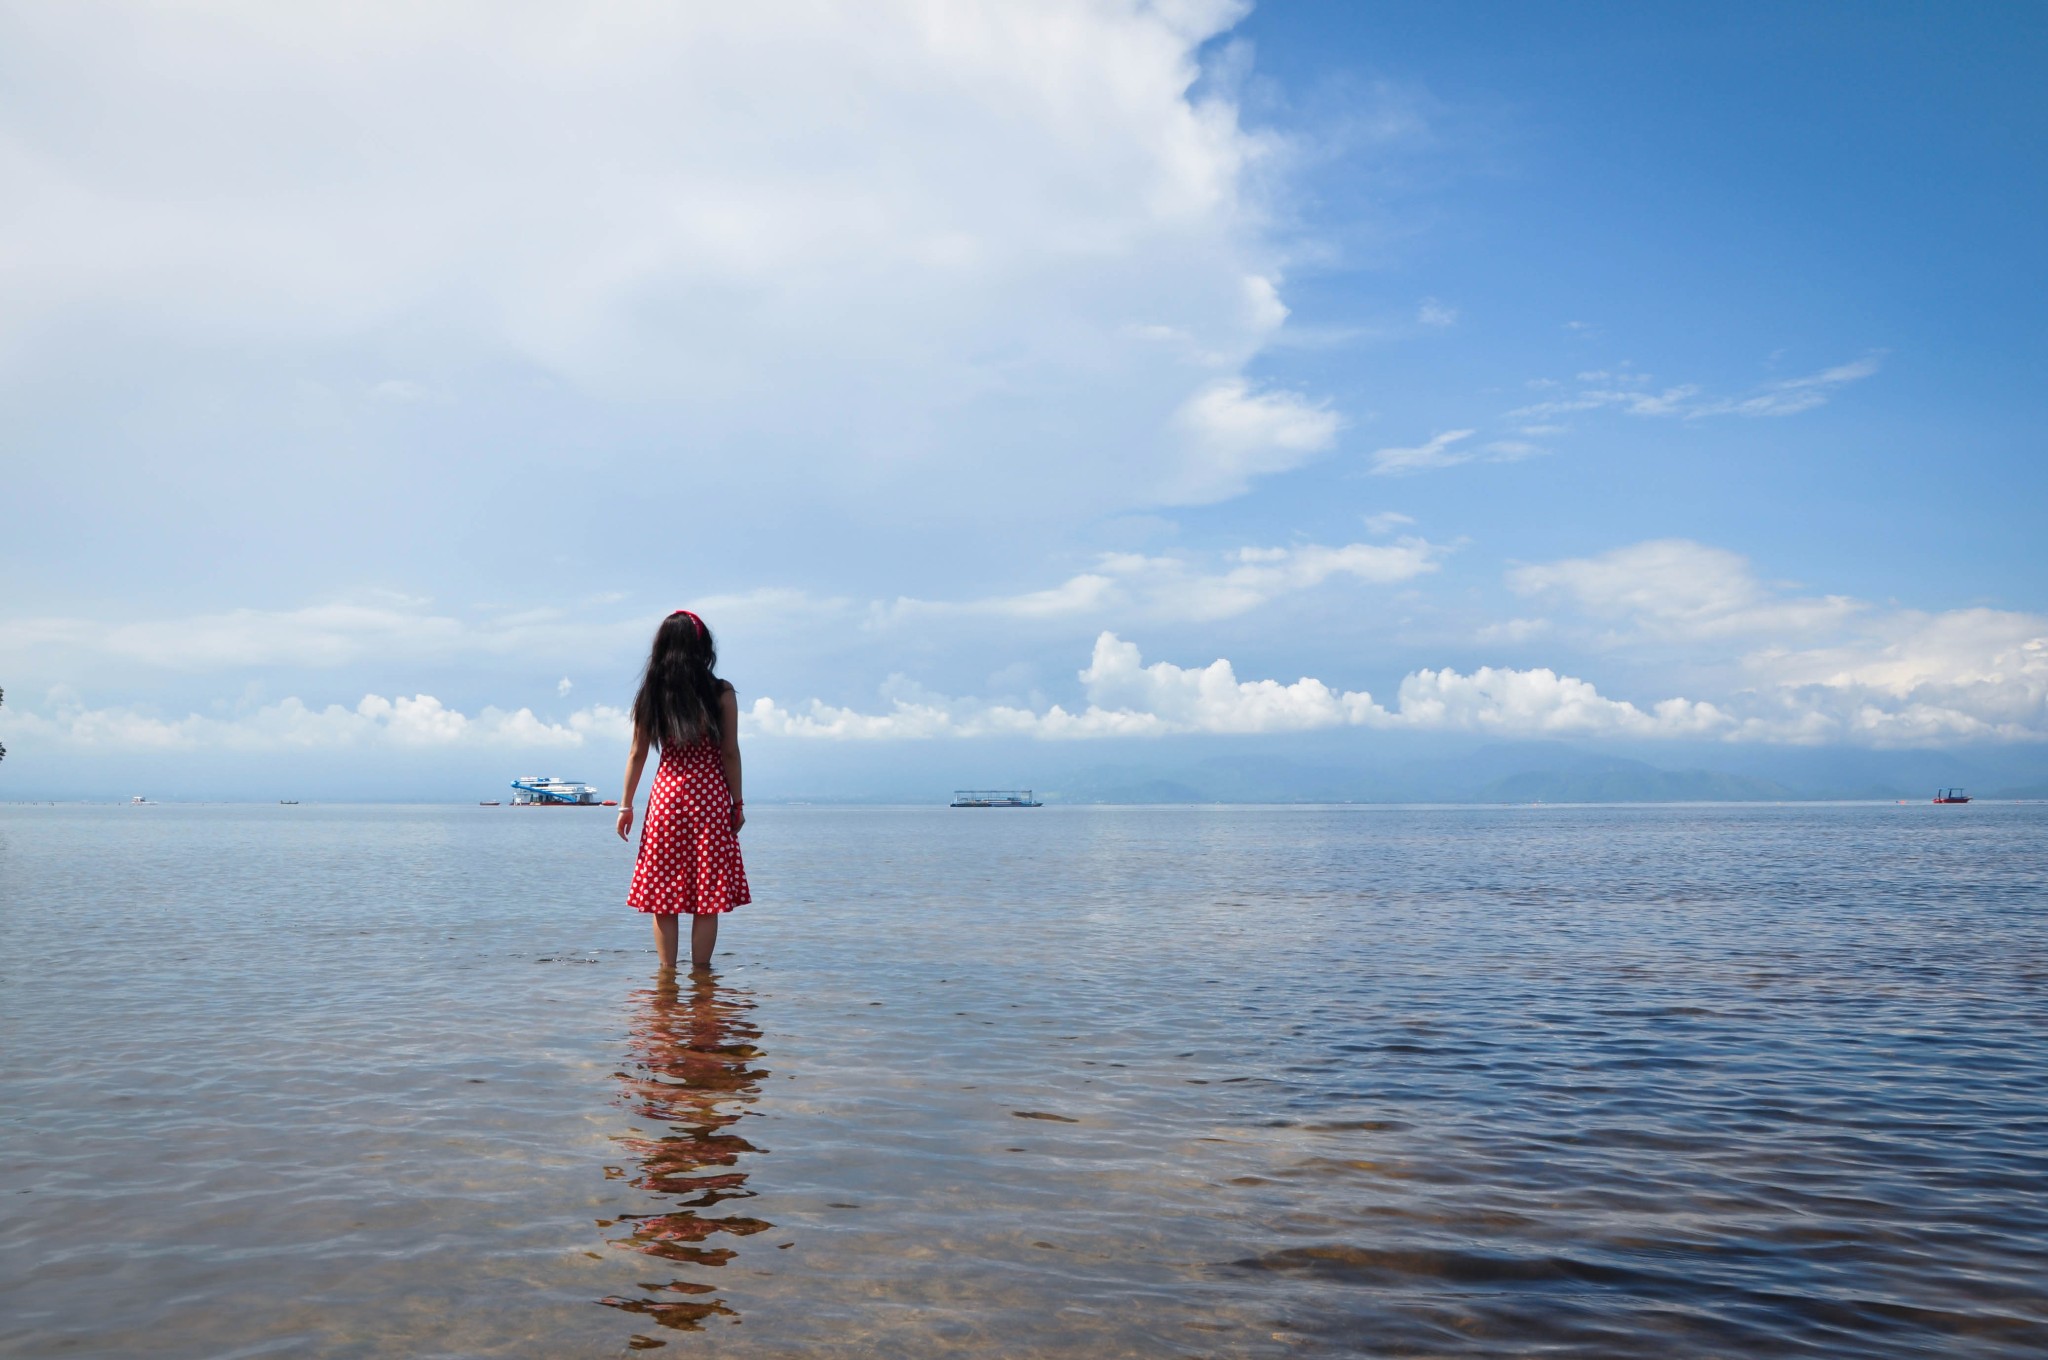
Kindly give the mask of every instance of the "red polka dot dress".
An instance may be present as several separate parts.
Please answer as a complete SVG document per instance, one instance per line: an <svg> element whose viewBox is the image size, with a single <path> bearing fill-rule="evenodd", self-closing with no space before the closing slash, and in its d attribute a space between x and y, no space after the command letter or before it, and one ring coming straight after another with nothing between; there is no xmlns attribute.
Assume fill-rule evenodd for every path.
<svg viewBox="0 0 2048 1360"><path fill-rule="evenodd" d="M644 914L721 914L752 900L732 819L732 803L718 745L702 741L679 748L664 747L650 793L638 857L629 893L628 904Z"/></svg>

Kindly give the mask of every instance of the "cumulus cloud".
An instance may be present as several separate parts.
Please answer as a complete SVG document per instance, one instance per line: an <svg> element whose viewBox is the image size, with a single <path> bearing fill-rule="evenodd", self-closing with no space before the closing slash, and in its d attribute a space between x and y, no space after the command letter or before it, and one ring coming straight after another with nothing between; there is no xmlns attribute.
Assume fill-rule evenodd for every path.
<svg viewBox="0 0 2048 1360"><path fill-rule="evenodd" d="M882 710L761 697L742 712L743 733L751 737L844 741L883 741L1017 737L1050 740L1288 733L1342 728L1520 737L1687 739L1816 744L1918 745L1973 740L2048 740L2048 618L1971 609L1941 616L1898 613L1880 631L1831 648L1763 648L1746 659L1749 683L1713 702L1673 696L1640 703L1603 694L1591 681L1546 667L1422 668L1401 679L1390 703L1313 678L1243 680L1227 658L1196 666L1145 661L1137 645L1105 630L1078 676L1083 702L1030 707L934 694L899 678L886 687ZM485 708L472 717L423 694L389 699L372 694L352 706L313 707L296 698L235 713L167 718L134 708L90 708L65 695L9 719L14 742L137 750L287 751L373 747L542 749L625 742L630 724L619 709L597 705L552 721L526 709ZM1542 620L1503 624L1498 637L1517 642L1546 631Z"/></svg>
<svg viewBox="0 0 2048 1360"><path fill-rule="evenodd" d="M1933 612L1881 606L1849 597L1804 595L1760 581L1742 555L1685 540L1656 540L1593 557L1515 568L1507 575L1511 589L1567 603L1619 629L1612 640L1622 647L1638 640L1660 652L1681 641L1738 646L1727 685L1743 716L1735 736L1754 740L1909 745L1943 741L2048 739L2048 615L1981 608Z"/></svg>
<svg viewBox="0 0 2048 1360"><path fill-rule="evenodd" d="M1933 613L1914 610L1876 610L1816 646L1767 645L1745 656L1742 664L1759 689L1779 693L1787 705L1825 714L1830 721L1816 733L1809 722L1792 739L1819 740L1841 737L1878 744L1909 745L1941 741L2048 739L2048 616L2023 612L1975 608Z"/></svg>
<svg viewBox="0 0 2048 1360"><path fill-rule="evenodd" d="M883 621L942 614L976 614L1027 619L1098 618L1112 614L1159 621L1211 621L1241 615L1288 594L1309 590L1338 578L1369 584L1392 584L1435 572L1449 548L1414 536L1388 544L1314 545L1240 549L1227 553L1218 567L1208 567L1184 555L1104 554L1093 568L1048 589L957 603L902 599L878 613Z"/></svg>
<svg viewBox="0 0 2048 1360"><path fill-rule="evenodd" d="M0 42L21 68L65 72L66 100L0 94L0 254L19 266L0 273L0 364L26 363L79 340L78 318L99 318L121 347L86 345L100 382L174 352L182 372L227 384L254 353L293 355L294 368L389 407L490 399L394 364L516 374L517 393L554 383L719 448L749 471L793 471L838 493L996 487L1023 505L1210 503L1330 448L1340 417L1312 395L1254 387L1244 371L1285 322L1277 244L1259 186L1277 174L1274 136L1246 128L1224 82L1199 83L1203 47L1248 12L1239 0L1068 0L564 7L235 1L182 7L116 3L15 7L0 16ZM617 458L670 471L671 448L658 439ZM213 465L236 461L212 430Z"/></svg>
<svg viewBox="0 0 2048 1360"><path fill-rule="evenodd" d="M1346 727L1392 730L1476 732L1509 736L1700 736L1727 733L1736 723L1712 705L1671 698L1646 709L1601 696L1590 683L1546 669L1524 670L1484 667L1467 676L1450 669L1417 671L1401 683L1395 708L1387 709L1367 691L1342 691L1314 678L1241 680L1227 658L1194 668L1163 661L1146 665L1137 646L1107 632L1098 636L1089 664L1079 675L1088 703L1075 711L1056 704L1043 712L921 695L896 700L888 711L869 714L816 702L788 707L766 698L756 700L746 716L751 729L765 735L836 740L888 740L1017 735L1053 740L1205 734L1283 733Z"/></svg>
<svg viewBox="0 0 2048 1360"><path fill-rule="evenodd" d="M1227 658L1191 668L1163 661L1146 664L1137 646L1107 631L1099 636L1081 680L1086 703L1035 710L913 692L895 698L884 712L758 699L748 714L749 730L765 735L834 740L899 740L1013 735L1052 740L1296 732L1349 727L1388 731L1477 733L1503 737L1615 738L1905 746L1984 740L2048 740L2048 618L1972 609L1944 615L1895 614L1883 627L1840 648L1766 648L1749 655L1728 693L1711 701L1672 696L1640 703L1603 694L1591 681L1546 667L1423 668L1403 678L1389 706L1363 690L1345 690L1314 678L1243 680ZM1549 620L1514 620L1482 632L1481 641L1520 643L1553 631ZM1780 628L1784 619L1763 608L1744 606L1757 627Z"/></svg>

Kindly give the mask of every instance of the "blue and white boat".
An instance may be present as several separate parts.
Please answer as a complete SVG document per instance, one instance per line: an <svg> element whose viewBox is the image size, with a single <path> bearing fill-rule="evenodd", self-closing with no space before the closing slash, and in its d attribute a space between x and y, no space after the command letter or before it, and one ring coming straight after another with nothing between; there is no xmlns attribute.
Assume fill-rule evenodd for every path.
<svg viewBox="0 0 2048 1360"><path fill-rule="evenodd" d="M554 776L527 776L512 780L511 787L514 791L513 806L589 806L600 805L599 791L595 786Z"/></svg>

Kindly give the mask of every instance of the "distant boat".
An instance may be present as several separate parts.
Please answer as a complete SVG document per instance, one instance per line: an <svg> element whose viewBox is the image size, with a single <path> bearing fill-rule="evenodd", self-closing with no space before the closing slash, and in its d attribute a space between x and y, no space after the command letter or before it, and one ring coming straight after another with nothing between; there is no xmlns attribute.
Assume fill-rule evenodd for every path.
<svg viewBox="0 0 2048 1360"><path fill-rule="evenodd" d="M1938 789L1932 801L1936 804L1968 804L1972 799L1963 788L1957 787Z"/></svg>
<svg viewBox="0 0 2048 1360"><path fill-rule="evenodd" d="M293 799L279 799L280 805L295 806L299 804L299 800Z"/></svg>
<svg viewBox="0 0 2048 1360"><path fill-rule="evenodd" d="M480 800L479 806L492 807L501 806L499 800Z"/></svg>
<svg viewBox="0 0 2048 1360"><path fill-rule="evenodd" d="M1043 806L1033 795L1033 790L1020 790L956 790L951 806L956 808L1027 807Z"/></svg>
<svg viewBox="0 0 2048 1360"><path fill-rule="evenodd" d="M144 805L149 802L143 795L134 795L130 801L130 805Z"/></svg>

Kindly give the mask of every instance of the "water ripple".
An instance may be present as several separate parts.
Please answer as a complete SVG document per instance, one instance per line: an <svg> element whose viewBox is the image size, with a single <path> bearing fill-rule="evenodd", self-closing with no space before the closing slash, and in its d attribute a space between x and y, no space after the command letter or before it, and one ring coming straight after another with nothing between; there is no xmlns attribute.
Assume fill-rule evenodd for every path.
<svg viewBox="0 0 2048 1360"><path fill-rule="evenodd" d="M0 1355L609 1356L654 1349L757 1356L1195 1356L1222 1355L2032 1357L2048 1351L2048 808L2006 806L1560 809L1060 809L988 818L934 810L761 808L747 831L760 900L730 920L717 981L656 984L643 922L618 903L630 855L597 821L486 810L305 808L0 809Z"/></svg>

